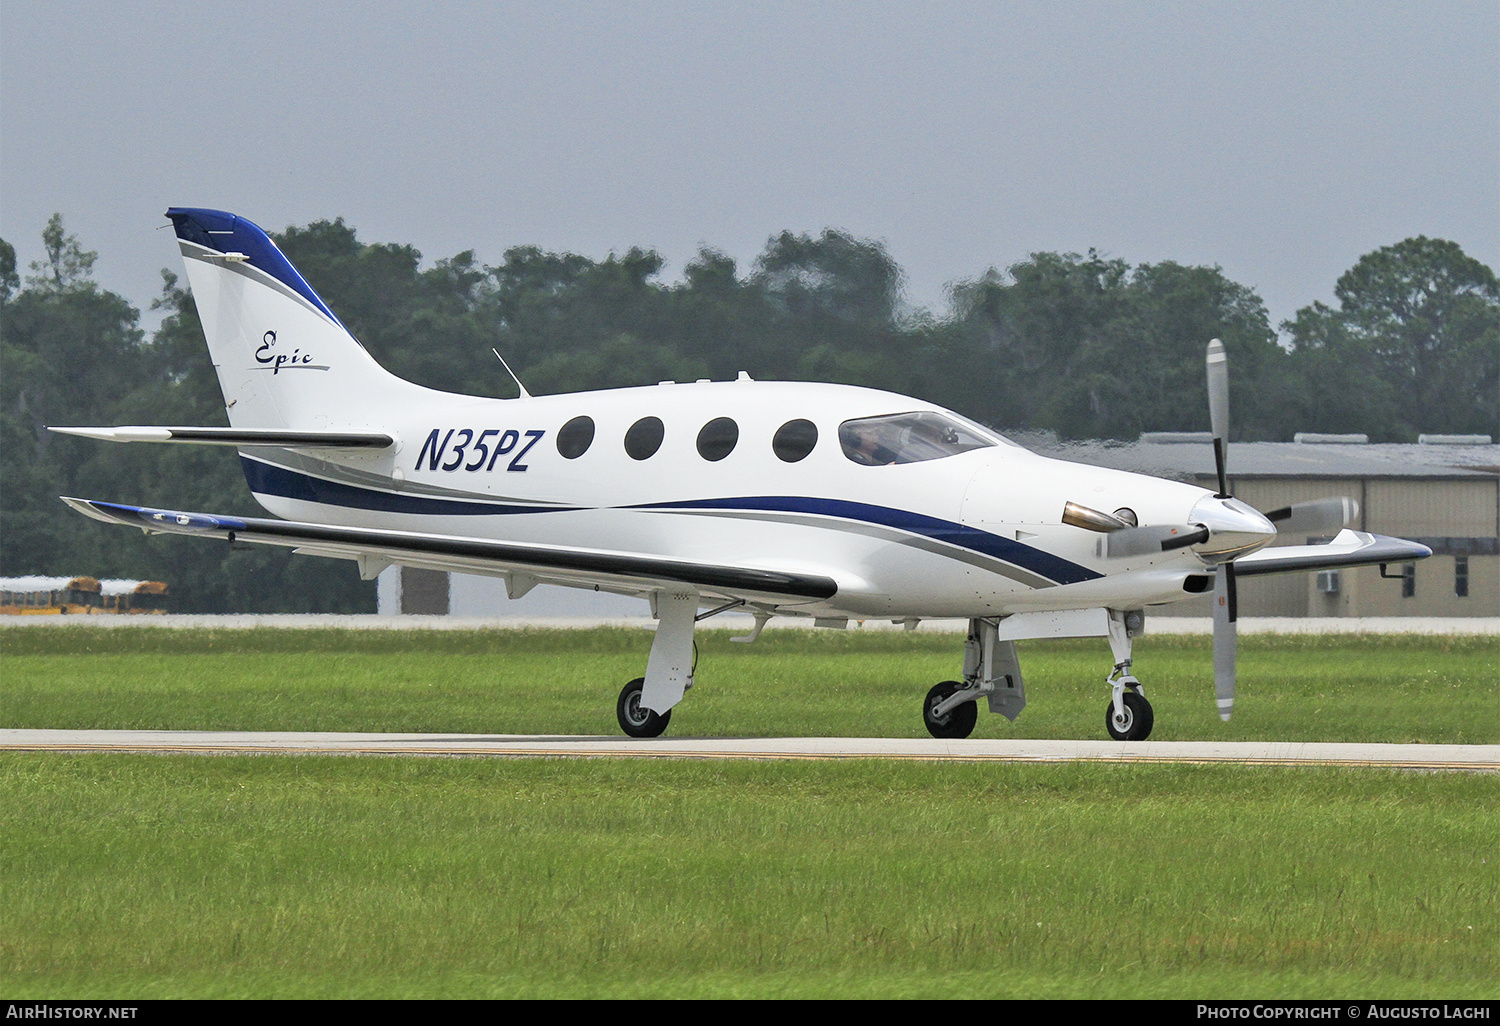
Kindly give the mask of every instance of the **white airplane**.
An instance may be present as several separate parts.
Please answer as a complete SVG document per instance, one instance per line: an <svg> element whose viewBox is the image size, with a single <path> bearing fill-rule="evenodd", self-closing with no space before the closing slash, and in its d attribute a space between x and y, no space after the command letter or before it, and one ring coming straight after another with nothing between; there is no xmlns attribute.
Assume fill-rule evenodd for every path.
<svg viewBox="0 0 1500 1026"><path fill-rule="evenodd" d="M1207 366L1219 492L1145 476L1044 458L951 411L895 393L833 384L737 381L674 384L498 400L440 392L401 380L380 367L258 226L225 211L174 207L166 213L176 230L231 427L52 428L96 439L235 446L256 501L279 519L254 519L64 498L86 516L145 530L292 547L296 552L356 560L365 580L394 564L503 577L513 598L543 583L646 597L658 622L644 677L626 683L616 706L620 725L632 737L658 736L693 680L695 623L731 609L754 614L753 642L771 616L809 617L818 626L845 626L849 618L884 618L914 627L923 617L968 618L962 679L936 684L921 705L926 728L937 738L966 738L976 724L978 699L1013 721L1026 703L1016 640L1107 636L1114 660L1105 722L1116 740L1144 740L1152 730L1153 711L1132 671L1132 646L1147 607L1215 591L1215 688L1223 719L1234 704L1236 577L1421 559L1431 552L1417 543L1344 529L1328 544L1265 548L1281 530L1303 534L1343 528L1357 510L1349 499L1318 500L1263 514L1229 495L1224 458L1228 427L1225 349L1209 342Z"/></svg>

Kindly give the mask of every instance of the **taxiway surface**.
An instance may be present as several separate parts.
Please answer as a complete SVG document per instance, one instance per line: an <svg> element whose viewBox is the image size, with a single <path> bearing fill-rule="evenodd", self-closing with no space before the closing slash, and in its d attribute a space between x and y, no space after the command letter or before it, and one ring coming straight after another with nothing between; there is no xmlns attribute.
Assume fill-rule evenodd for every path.
<svg viewBox="0 0 1500 1026"><path fill-rule="evenodd" d="M980 762L1226 763L1252 765L1336 765L1435 770L1500 771L1500 745L1447 745L1261 742L1143 742L973 739L951 740L905 738L662 738L644 740L612 736L415 734L114 730L4 729L0 731L0 751L113 752L215 754L251 753L440 756L726 759L844 759L859 758Z"/></svg>

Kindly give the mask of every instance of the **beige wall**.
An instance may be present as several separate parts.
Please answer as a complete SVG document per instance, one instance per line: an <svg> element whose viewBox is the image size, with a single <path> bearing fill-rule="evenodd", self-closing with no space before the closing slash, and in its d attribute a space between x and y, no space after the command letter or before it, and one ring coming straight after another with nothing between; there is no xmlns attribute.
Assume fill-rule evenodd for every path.
<svg viewBox="0 0 1500 1026"><path fill-rule="evenodd" d="M1496 537L1497 526L1497 481L1372 480L1367 483L1366 529L1373 532L1401 536L1457 536Z"/></svg>
<svg viewBox="0 0 1500 1026"><path fill-rule="evenodd" d="M1403 599L1401 581L1381 578L1377 566L1341 570L1339 592L1330 596L1318 592L1315 573L1276 575L1239 581L1240 616L1500 616L1500 556L1469 556L1469 597L1455 596L1455 557L1438 555L1416 563L1415 596ZM1400 537L1496 537L1500 502L1500 482L1489 480L1299 478L1291 479L1254 479L1236 482L1236 497L1266 512L1295 502L1342 495L1361 500L1362 512L1355 528ZM1212 596L1200 596L1170 605L1151 608L1152 616L1211 616ZM1281 536L1275 545L1306 544L1306 536Z"/></svg>
<svg viewBox="0 0 1500 1026"><path fill-rule="evenodd" d="M1469 596L1462 599L1455 595L1455 559L1451 556L1434 556L1415 565L1415 596L1403 599L1401 581L1380 579L1378 567L1365 567L1343 572L1346 579L1353 574L1352 588L1345 586L1350 593L1349 611L1341 615L1361 616L1500 616L1500 556L1469 557Z"/></svg>

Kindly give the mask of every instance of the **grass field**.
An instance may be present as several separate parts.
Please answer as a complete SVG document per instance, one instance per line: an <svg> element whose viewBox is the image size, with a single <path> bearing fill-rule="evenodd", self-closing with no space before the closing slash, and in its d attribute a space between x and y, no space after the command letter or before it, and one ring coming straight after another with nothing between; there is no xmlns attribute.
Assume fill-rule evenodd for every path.
<svg viewBox="0 0 1500 1026"><path fill-rule="evenodd" d="M571 996L1493 998L1500 994L1500 775L1253 767L466 759L12 754L0 758L0 985L9 997L468 997ZM519 634L11 629L1 632L4 726L614 733L613 694L643 663L648 636L616 631ZM1495 639L1244 639L1236 720L1223 726L1213 714L1206 639L1142 639L1137 662L1157 709L1157 737L1494 743L1500 727ZM961 640L952 636L783 632L746 648L707 634L696 688L673 721L672 734L922 734L915 703L932 681L953 675ZM1025 646L1022 657L1032 704L1015 725L982 713L984 736L1101 737L1108 649L1100 642Z"/></svg>
<svg viewBox="0 0 1500 1026"><path fill-rule="evenodd" d="M324 630L158 630L10 628L0 633L6 678L0 720L12 727L617 734L614 703L621 685L643 672L651 635L644 630L419 632ZM1241 638L1238 699L1231 723L1218 720L1213 700L1210 641L1205 637L1147 636L1136 643L1136 669L1156 710L1155 740L1244 740L1496 743L1500 733L1500 638L1263 636ZM926 736L918 709L928 687L961 671L962 638L953 634L773 630L752 646L730 643L728 631L700 631L697 686L675 711L670 733L675 736ZM1030 705L1015 723L982 712L976 737L1103 738L1110 651L1102 639L1019 645Z"/></svg>

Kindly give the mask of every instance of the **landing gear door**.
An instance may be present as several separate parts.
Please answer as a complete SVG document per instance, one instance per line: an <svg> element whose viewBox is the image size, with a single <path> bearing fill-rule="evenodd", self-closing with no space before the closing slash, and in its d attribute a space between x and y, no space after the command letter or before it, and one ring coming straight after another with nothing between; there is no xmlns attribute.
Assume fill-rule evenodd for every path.
<svg viewBox="0 0 1500 1026"><path fill-rule="evenodd" d="M1014 641L996 642L991 662L995 689L988 694L989 710L1002 715L1014 722L1026 704L1022 676Z"/></svg>
<svg viewBox="0 0 1500 1026"><path fill-rule="evenodd" d="M1014 641L999 641L997 621L987 619L972 619L966 644L964 673L966 686L979 687L987 697L990 710L1014 721L1025 706L1024 685Z"/></svg>

